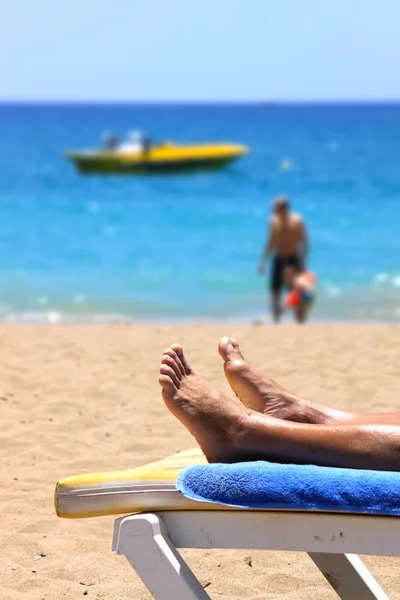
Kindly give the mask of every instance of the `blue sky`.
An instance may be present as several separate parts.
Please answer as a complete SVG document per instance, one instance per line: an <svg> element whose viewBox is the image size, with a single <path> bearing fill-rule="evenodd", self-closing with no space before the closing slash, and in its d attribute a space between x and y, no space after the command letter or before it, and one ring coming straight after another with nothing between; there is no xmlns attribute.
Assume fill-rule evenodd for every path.
<svg viewBox="0 0 400 600"><path fill-rule="evenodd" d="M119 101L166 100L347 100L400 99L400 77L398 63L400 52L400 0L79 0L3 0L0 24L0 100L115 100Z"/></svg>

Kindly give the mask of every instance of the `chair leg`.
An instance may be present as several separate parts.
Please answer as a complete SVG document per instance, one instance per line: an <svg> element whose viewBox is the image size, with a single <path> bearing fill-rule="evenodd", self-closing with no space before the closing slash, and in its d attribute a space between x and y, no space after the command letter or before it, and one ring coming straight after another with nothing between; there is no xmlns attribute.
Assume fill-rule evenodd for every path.
<svg viewBox="0 0 400 600"><path fill-rule="evenodd" d="M125 556L155 599L160 600L210 600L209 596L169 539L164 525L161 519L153 514L140 514L121 519L116 524L118 531L116 532L115 547L116 552Z"/></svg>
<svg viewBox="0 0 400 600"><path fill-rule="evenodd" d="M308 554L335 591L342 600L390 600L384 592L358 556L354 554L311 553L310 553Z"/></svg>

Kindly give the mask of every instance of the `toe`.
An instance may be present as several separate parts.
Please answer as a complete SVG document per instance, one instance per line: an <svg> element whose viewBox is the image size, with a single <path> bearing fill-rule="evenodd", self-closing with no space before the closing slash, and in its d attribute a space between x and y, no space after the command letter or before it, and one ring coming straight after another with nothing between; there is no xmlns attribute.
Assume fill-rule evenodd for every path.
<svg viewBox="0 0 400 600"><path fill-rule="evenodd" d="M180 361L176 361L173 357L168 354L163 354L163 355L161 359L161 364L167 365L173 369L175 373L179 380L181 380L184 374L184 372L183 367Z"/></svg>
<svg viewBox="0 0 400 600"><path fill-rule="evenodd" d="M173 395L176 389L174 384L172 380L169 376L161 373L158 379L159 383L162 388L163 392L170 395Z"/></svg>
<svg viewBox="0 0 400 600"><path fill-rule="evenodd" d="M168 376L170 378L176 389L179 389L181 382L180 378L178 378L173 368L168 365L164 364L161 364L160 369L160 374Z"/></svg>
<svg viewBox="0 0 400 600"><path fill-rule="evenodd" d="M171 349L174 350L179 357L182 357L183 355L183 350L181 345L176 343L175 343L171 345Z"/></svg>
<svg viewBox="0 0 400 600"><path fill-rule="evenodd" d="M182 376L186 375L185 374L185 370L180 357L175 351L172 346L171 347L166 349L163 354L163 359L165 356L169 356L175 363L177 368Z"/></svg>
<svg viewBox="0 0 400 600"><path fill-rule="evenodd" d="M237 357L230 358L225 361L223 366L225 374L228 378L233 375L242 378L248 376L248 367L245 362L241 359Z"/></svg>
<svg viewBox="0 0 400 600"><path fill-rule="evenodd" d="M241 352L238 344L235 338L225 336L220 339L218 347L219 354L220 354L224 361L228 361L232 360L239 359L243 360L243 356Z"/></svg>
<svg viewBox="0 0 400 600"><path fill-rule="evenodd" d="M185 355L184 354L182 349L181 362L184 369L185 375L189 375L193 374L193 371L188 362Z"/></svg>

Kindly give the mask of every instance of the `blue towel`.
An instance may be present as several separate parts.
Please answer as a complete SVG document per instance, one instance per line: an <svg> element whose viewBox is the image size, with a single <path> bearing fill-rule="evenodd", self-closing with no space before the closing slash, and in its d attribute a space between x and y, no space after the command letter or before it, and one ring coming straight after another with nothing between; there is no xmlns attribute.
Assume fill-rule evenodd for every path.
<svg viewBox="0 0 400 600"><path fill-rule="evenodd" d="M304 465L280 464L261 461L243 463L198 465L184 468L179 474L176 487L186 497L198 501L214 503L240 508L257 509L280 509L310 511L331 511L396 516L400 515L400 472L371 471Z"/></svg>

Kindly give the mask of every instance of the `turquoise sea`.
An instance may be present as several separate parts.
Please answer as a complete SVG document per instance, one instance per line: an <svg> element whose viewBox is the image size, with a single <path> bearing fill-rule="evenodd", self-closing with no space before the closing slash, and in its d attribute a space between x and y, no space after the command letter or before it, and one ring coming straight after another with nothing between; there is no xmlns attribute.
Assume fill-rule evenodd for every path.
<svg viewBox="0 0 400 600"><path fill-rule="evenodd" d="M290 197L295 210L305 215L311 242L310 266L318 275L318 300L311 317L315 320L395 321L400 319L400 105L266 105L0 105L0 319L8 321L105 321L109 320L186 321L221 321L267 319L266 279L258 276L256 270L273 196L284 193ZM122 133L139 128L148 132L152 138L177 141L230 141L248 144L251 153L222 172L132 177L80 177L62 155L66 149L95 146L105 129Z"/></svg>

